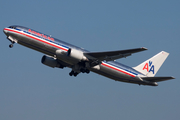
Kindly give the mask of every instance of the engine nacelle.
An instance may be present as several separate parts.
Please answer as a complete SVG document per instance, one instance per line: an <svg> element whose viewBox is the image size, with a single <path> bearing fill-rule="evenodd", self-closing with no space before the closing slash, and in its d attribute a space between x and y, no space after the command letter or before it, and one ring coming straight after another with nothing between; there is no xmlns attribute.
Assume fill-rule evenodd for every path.
<svg viewBox="0 0 180 120"><path fill-rule="evenodd" d="M68 56L73 59L79 62L84 61L88 61L88 60L84 55L82 51L70 48L67 53L67 57Z"/></svg>
<svg viewBox="0 0 180 120"><path fill-rule="evenodd" d="M41 60L42 64L46 65L50 67L55 68L53 67L63 68L64 66L60 64L57 60L52 57L44 55Z"/></svg>
<svg viewBox="0 0 180 120"><path fill-rule="evenodd" d="M67 56L67 51L66 51L59 49L60 50L56 50L56 55L61 56Z"/></svg>

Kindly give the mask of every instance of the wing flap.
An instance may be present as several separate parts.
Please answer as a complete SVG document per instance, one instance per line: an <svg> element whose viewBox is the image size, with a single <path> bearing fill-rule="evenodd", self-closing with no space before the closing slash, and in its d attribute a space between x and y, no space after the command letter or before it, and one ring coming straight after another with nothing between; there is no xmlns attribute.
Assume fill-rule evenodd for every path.
<svg viewBox="0 0 180 120"><path fill-rule="evenodd" d="M159 82L168 80L172 79L176 79L173 77L144 77L141 79L151 82Z"/></svg>

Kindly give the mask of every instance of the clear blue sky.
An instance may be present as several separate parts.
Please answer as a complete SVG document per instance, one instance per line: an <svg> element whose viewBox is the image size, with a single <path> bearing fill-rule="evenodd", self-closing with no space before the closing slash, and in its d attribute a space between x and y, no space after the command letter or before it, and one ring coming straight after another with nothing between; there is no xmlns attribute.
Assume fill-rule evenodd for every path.
<svg viewBox="0 0 180 120"><path fill-rule="evenodd" d="M1 50L0 54L1 58L0 63L0 119L3 120L93 120L128 120L132 119L139 120L175 120L180 119L179 113L180 111L180 84L179 80L180 40L180 0L153 0L149 1L141 0L137 1L133 0L117 0L113 1L103 0L92 0L88 1L84 0L67 0L63 1L59 0L52 1L48 1L0 0L0 25L1 31L5 27L12 25L18 25L25 26L50 35L65 41L87 49L91 51L98 51L117 50L141 47L145 47L149 50L135 54L125 59L117 60L132 67L137 65L159 52L163 50L170 53L168 58L158 72L156 76L173 76L177 79L159 83L159 87L141 86L115 81L93 73L88 74L81 74L76 77L71 77L67 74L71 71L69 68L61 69L52 69L40 63L43 54L17 44L11 49L8 46L10 43L2 31L0 33L0 38L1 42L0 46Z"/></svg>

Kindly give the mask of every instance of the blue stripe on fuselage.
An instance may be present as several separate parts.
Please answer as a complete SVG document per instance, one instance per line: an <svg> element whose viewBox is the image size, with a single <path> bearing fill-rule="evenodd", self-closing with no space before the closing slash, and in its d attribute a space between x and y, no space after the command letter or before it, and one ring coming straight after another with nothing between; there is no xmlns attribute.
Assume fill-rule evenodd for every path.
<svg viewBox="0 0 180 120"><path fill-rule="evenodd" d="M58 40L54 38L53 37L54 41L47 39L44 38L35 34L33 34L29 32L28 33L28 28L25 29L27 30L23 30L16 28L15 30L19 31L23 31L25 33L29 35L31 35L38 38L39 39L43 40L47 42L50 42L65 49L66 49L66 51L70 48L64 45L60 43L62 42ZM46 35L46 36L50 37L47 35ZM39 31L38 33L40 33ZM44 33L43 35L45 35ZM33 29L33 31L34 31L34 30ZM36 32L36 31L35 30L35 32Z"/></svg>
<svg viewBox="0 0 180 120"><path fill-rule="evenodd" d="M123 64L113 61L109 61L111 62L105 62L108 64L116 67L130 73L136 75L137 76L138 74L142 74L140 73L137 71L136 71L132 68Z"/></svg>
<svg viewBox="0 0 180 120"><path fill-rule="evenodd" d="M24 28L20 29L20 27L15 29L18 31L22 31L27 34L30 35L31 35L38 38L39 39L49 42L50 42L58 46L60 46L68 50L70 48L68 47L73 47L79 49L81 48L72 45L63 41L59 40L55 38L54 37L54 41L46 39L35 34L28 32L29 28L24 29L26 28ZM117 68L125 71L136 76L139 74L142 74L138 72L132 68L124 65L117 62L112 61L110 62L105 62L105 63L115 67ZM32 30L38 33L41 33L39 32L38 32L34 30ZM87 50L82 50L85 51ZM67 45L69 46L66 46Z"/></svg>

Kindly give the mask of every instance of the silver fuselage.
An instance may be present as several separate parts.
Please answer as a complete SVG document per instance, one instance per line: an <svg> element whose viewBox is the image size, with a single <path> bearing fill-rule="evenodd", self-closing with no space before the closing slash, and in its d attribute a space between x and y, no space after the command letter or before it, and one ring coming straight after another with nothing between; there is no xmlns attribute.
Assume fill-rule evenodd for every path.
<svg viewBox="0 0 180 120"><path fill-rule="evenodd" d="M9 40L12 42L15 42L32 49L36 50L45 54L56 58L63 62L66 66L66 67L73 68L74 65L77 64L77 63L73 61L73 59L66 57L57 57L57 50L61 50L67 52L69 48L72 48L80 51L84 53L88 52L88 51L70 44L52 37L48 35L43 34L34 30L25 27L17 26L14 28L10 27L8 28L4 28L4 32ZM104 61L101 63L93 67L87 68L91 71L101 75L105 76L114 80L119 81L131 83L146 85L157 86L157 83L153 82L149 82L141 79L142 76L145 76L132 68L117 62L113 61L108 62Z"/></svg>

